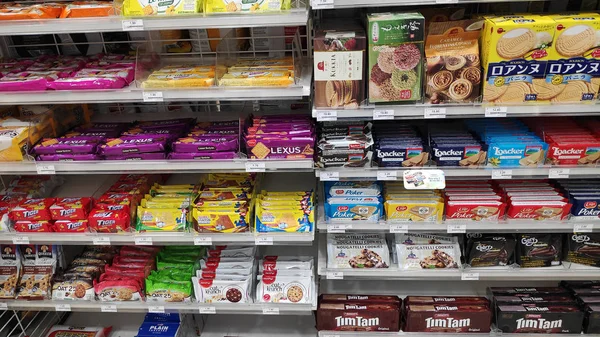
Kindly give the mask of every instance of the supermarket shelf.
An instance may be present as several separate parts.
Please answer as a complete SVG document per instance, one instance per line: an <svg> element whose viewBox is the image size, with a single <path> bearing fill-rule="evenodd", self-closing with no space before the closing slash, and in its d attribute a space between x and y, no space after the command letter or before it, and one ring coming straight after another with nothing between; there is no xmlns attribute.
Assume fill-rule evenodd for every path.
<svg viewBox="0 0 600 337"><path fill-rule="evenodd" d="M314 233L228 233L202 234L180 233L157 233L121 234L81 233L12 233L2 233L0 236L0 243L4 244L9 243L22 244L28 242L34 244L48 243L68 245L81 245L85 244L106 245L148 244L155 245L201 245L224 244L289 245L312 245L314 238Z"/></svg>
<svg viewBox="0 0 600 337"><path fill-rule="evenodd" d="M19 35L42 34L52 32L57 34L64 33L84 33L141 30L150 31L154 30L181 29L225 28L248 27L303 26L307 24L309 12L307 8L298 8L285 12L279 12L259 14L254 13L242 14L186 15L155 17L128 18L117 16L111 17L77 18L46 20L27 20L5 21L0 24L0 35ZM133 20L133 25L129 24Z"/></svg>
<svg viewBox="0 0 600 337"><path fill-rule="evenodd" d="M229 172L264 171L291 171L296 172L313 170L313 160L244 160L240 159L231 161L208 160L204 161L171 161L163 160L157 161L153 160L143 161L105 161L45 162L7 162L0 165L0 174L33 174L46 172L46 174L53 172L57 174L107 174L128 172L133 173L175 173L198 172Z"/></svg>
<svg viewBox="0 0 600 337"><path fill-rule="evenodd" d="M420 337L424 335L431 337L459 337L465 334L463 333L449 333L445 332L441 333L429 332L425 333L419 332L382 332L376 331L372 332L364 331L319 331L318 334L319 337L379 337L406 336L404 337ZM490 337L502 335L502 331L493 329L490 333L469 333L469 336L476 337ZM514 337L530 337L532 334L524 333L510 333L509 336ZM561 337L581 337L581 334L561 334ZM555 334L536 334L536 336L543 337L547 337Z"/></svg>
<svg viewBox="0 0 600 337"><path fill-rule="evenodd" d="M249 88L243 87L238 88L230 87L213 87L197 89L157 90L150 90L145 92L140 88L126 88L118 90L78 91L62 91L22 92L7 92L0 94L0 105L46 104L83 103L105 103L152 102L201 101L208 101L225 100L229 101L246 100L268 100L297 99L310 95L312 74L312 67L308 65L303 68L299 82L288 87L253 87ZM148 96L151 92L152 97Z"/></svg>
<svg viewBox="0 0 600 337"><path fill-rule="evenodd" d="M312 6L319 9L328 9L333 8L337 9L348 8L371 7L398 6L417 6L448 4L486 3L506 2L506 0L420 0L390 0L376 1L354 0L337 0L331 1L331 5L327 7L322 5ZM525 1L527 0L514 0L514 2ZM540 0L533 0L538 1Z"/></svg>
<svg viewBox="0 0 600 337"><path fill-rule="evenodd" d="M367 106L357 109L324 109L326 108L313 109L313 118L320 118L319 112L333 112L338 120L355 118L366 119L411 119L434 118L467 118L486 117L486 107L496 107L483 104L459 105L452 105L408 104L406 105L397 105ZM512 105L501 107L507 109L499 113L509 117L554 116L571 116L600 115L600 105L596 104L573 104L551 105L535 105ZM441 109L441 111L432 111L429 109ZM379 6L379 2L375 3Z"/></svg>
<svg viewBox="0 0 600 337"><path fill-rule="evenodd" d="M282 304L242 303L218 304L184 303L168 303L162 304L158 303L138 302L111 302L89 301L59 301L45 300L37 301L9 300L2 302L7 305L8 309L17 310L67 311L80 312L125 312L129 313L166 312L201 313L212 314L253 314L306 315L312 315L312 311L316 309L316 303L304 304Z"/></svg>
<svg viewBox="0 0 600 337"><path fill-rule="evenodd" d="M477 168L455 167L420 167L411 169L436 169L443 170L446 177L455 178L494 178L509 179L514 178L518 179L529 178L545 178L559 176L566 178L596 178L600 173L600 167L596 166L575 166L555 167L546 166L542 167L517 167L497 168L485 167ZM351 168L333 167L335 168L317 169L315 172L317 177L327 177L324 179L333 180L337 179L346 180L357 179L374 180L378 179L385 180L402 180L403 176L403 172L410 169L396 168L391 169L374 167L370 168ZM382 172L387 172L384 179Z"/></svg>

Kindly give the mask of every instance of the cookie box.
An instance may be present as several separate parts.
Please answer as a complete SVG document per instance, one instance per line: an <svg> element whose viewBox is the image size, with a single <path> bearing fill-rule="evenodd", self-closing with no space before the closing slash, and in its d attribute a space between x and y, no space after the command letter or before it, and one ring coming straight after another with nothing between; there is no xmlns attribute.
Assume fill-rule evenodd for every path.
<svg viewBox="0 0 600 337"><path fill-rule="evenodd" d="M140 327L136 336L137 337L183 337L185 332L181 324L177 322L144 322Z"/></svg>
<svg viewBox="0 0 600 337"><path fill-rule="evenodd" d="M399 269L403 270L426 269L452 269L461 267L461 256L459 244L439 244L413 245L397 244L396 249L398 260Z"/></svg>
<svg viewBox="0 0 600 337"><path fill-rule="evenodd" d="M454 333L471 332L490 332L492 314L488 304L478 305L474 303L470 304L459 304L455 303L447 304L414 304L409 302L405 308L405 325L402 331L411 332L450 332Z"/></svg>
<svg viewBox="0 0 600 337"><path fill-rule="evenodd" d="M508 219L557 220L561 220L566 218L569 214L572 205L567 202L557 201L545 201L541 200L521 201L511 201L507 211L507 215Z"/></svg>
<svg viewBox="0 0 600 337"><path fill-rule="evenodd" d="M327 221L334 222L342 222L350 220L377 222L383 215L383 210L381 197L329 197L325 203L325 214Z"/></svg>
<svg viewBox="0 0 600 337"><path fill-rule="evenodd" d="M564 333L577 334L581 333L584 316L584 312L576 306L567 304L555 305L540 305L528 304L520 305L500 304L497 306L496 319L496 326L505 333Z"/></svg>
<svg viewBox="0 0 600 337"><path fill-rule="evenodd" d="M503 167L526 166L536 167L545 163L545 156L548 146L547 144L539 141L533 140L529 142L494 142L488 143L488 158L487 165L493 167Z"/></svg>
<svg viewBox="0 0 600 337"><path fill-rule="evenodd" d="M350 300L342 302L321 302L316 314L317 330L340 331L399 331L400 327L400 309L399 304L395 303L381 302L375 300L371 301L357 301Z"/></svg>
<svg viewBox="0 0 600 337"><path fill-rule="evenodd" d="M453 222L476 221L484 221L497 222L498 220L503 218L506 205L505 203L497 201L448 201L446 204L446 208L445 215L446 221Z"/></svg>

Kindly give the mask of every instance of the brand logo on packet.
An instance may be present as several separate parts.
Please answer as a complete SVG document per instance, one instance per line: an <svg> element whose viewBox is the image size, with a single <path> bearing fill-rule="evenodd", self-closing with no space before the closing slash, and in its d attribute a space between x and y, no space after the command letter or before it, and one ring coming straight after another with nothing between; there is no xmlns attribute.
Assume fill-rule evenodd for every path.
<svg viewBox="0 0 600 337"><path fill-rule="evenodd" d="M434 150L435 157L454 156L463 156L464 151L460 150L449 150L443 151L436 148L432 149Z"/></svg>
<svg viewBox="0 0 600 337"><path fill-rule="evenodd" d="M337 210L341 212L344 212L348 210L350 208L347 206L338 206Z"/></svg>
<svg viewBox="0 0 600 337"><path fill-rule="evenodd" d="M76 209L68 209L64 210L60 210L60 215L63 216L67 216L75 213L76 211Z"/></svg>
<svg viewBox="0 0 600 337"><path fill-rule="evenodd" d="M495 156L512 155L523 155L524 153L524 149L517 149L513 148L507 149L502 149L498 147L493 147Z"/></svg>
<svg viewBox="0 0 600 337"><path fill-rule="evenodd" d="M25 218L26 217L30 217L34 216L39 213L39 210L32 210L30 211L24 211L23 213Z"/></svg>
<svg viewBox="0 0 600 337"><path fill-rule="evenodd" d="M402 151L383 151L379 149L376 149L377 153L377 155L379 158L398 157L402 158L405 157L406 152Z"/></svg>
<svg viewBox="0 0 600 337"><path fill-rule="evenodd" d="M271 147L273 148L269 148L271 154L300 154L302 153L302 149L299 147Z"/></svg>
<svg viewBox="0 0 600 337"><path fill-rule="evenodd" d="M540 329L547 329L562 328L562 320L549 321L543 318L533 319L529 319L521 318L516 320L517 324L517 329L529 328ZM528 310L535 308L527 308ZM539 307L534 309L540 309Z"/></svg>
<svg viewBox="0 0 600 337"><path fill-rule="evenodd" d="M538 244L538 239L536 238L522 238L521 241L522 244L528 247L535 245L537 242Z"/></svg>
<svg viewBox="0 0 600 337"><path fill-rule="evenodd" d="M116 222L116 220L98 220L97 223L98 226L111 226L115 224Z"/></svg>
<svg viewBox="0 0 600 337"><path fill-rule="evenodd" d="M366 327L375 326L379 326L379 318L377 317L371 318L367 318L359 316L351 317L345 317L339 316L335 318L336 326L340 327L347 326Z"/></svg>
<svg viewBox="0 0 600 337"><path fill-rule="evenodd" d="M584 203L584 208L588 208L587 209L591 208L595 208L597 206L597 202L593 201L589 201Z"/></svg>
<svg viewBox="0 0 600 337"><path fill-rule="evenodd" d="M94 214L94 217L97 218L102 218L111 217L113 213L114 212L100 212L102 213L98 213Z"/></svg>
<svg viewBox="0 0 600 337"><path fill-rule="evenodd" d="M586 235L580 235L574 234L572 237L572 241L574 241L578 243L582 243L585 242L590 241L590 238Z"/></svg>
<svg viewBox="0 0 600 337"><path fill-rule="evenodd" d="M582 154L584 150L582 149L577 149L573 148L567 149L554 148L553 154L554 156L569 155L580 155Z"/></svg>
<svg viewBox="0 0 600 337"><path fill-rule="evenodd" d="M441 318L436 318L430 317L425 319L426 324L426 328L440 327L445 328L454 328L467 327L471 326L469 318L463 319L455 319L451 317Z"/></svg>
<svg viewBox="0 0 600 337"><path fill-rule="evenodd" d="M481 244L480 242L476 248L476 250L483 252L488 252L492 250L493 248L493 246L488 244Z"/></svg>

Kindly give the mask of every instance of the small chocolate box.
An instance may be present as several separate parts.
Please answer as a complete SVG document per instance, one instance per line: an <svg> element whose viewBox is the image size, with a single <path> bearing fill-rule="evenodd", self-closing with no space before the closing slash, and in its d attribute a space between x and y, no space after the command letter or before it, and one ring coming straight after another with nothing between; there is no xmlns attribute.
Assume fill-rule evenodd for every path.
<svg viewBox="0 0 600 337"><path fill-rule="evenodd" d="M400 308L397 304L381 302L328 302L320 303L317 312L317 330L352 331L399 331L400 327Z"/></svg>
<svg viewBox="0 0 600 337"><path fill-rule="evenodd" d="M576 334L581 333L582 329L584 314L576 305L571 305L566 303L557 305L544 305L524 304L520 305L504 304L499 304L497 308L496 319L496 326L505 333L565 333Z"/></svg>
<svg viewBox="0 0 600 337"><path fill-rule="evenodd" d="M315 88L314 105L319 108L357 108L365 98L364 72L365 56L367 43L364 31L359 29L347 30L320 30L316 32L313 42L314 46L314 70Z"/></svg>

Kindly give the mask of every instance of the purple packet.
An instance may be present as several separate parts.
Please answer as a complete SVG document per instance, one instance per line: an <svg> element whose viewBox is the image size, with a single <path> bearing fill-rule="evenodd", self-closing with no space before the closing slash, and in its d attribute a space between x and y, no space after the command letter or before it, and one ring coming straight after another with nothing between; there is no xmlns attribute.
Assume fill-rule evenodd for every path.
<svg viewBox="0 0 600 337"><path fill-rule="evenodd" d="M46 155L39 155L37 159L40 161L88 161L101 160L100 156L93 154L50 154Z"/></svg>
<svg viewBox="0 0 600 337"><path fill-rule="evenodd" d="M195 118L180 118L182 119L162 120L150 121L140 122L135 125L136 128L147 129L155 129L174 128L179 127L188 126L195 123Z"/></svg>
<svg viewBox="0 0 600 337"><path fill-rule="evenodd" d="M118 155L110 155L104 156L104 160L130 160L128 161L135 160L162 160L166 158L166 154L163 152L156 152L154 153L133 153Z"/></svg>
<svg viewBox="0 0 600 337"><path fill-rule="evenodd" d="M213 152L234 151L238 151L238 139L233 137L233 139L224 137L222 138L191 138L182 138L174 142L172 145L173 152Z"/></svg>
<svg viewBox="0 0 600 337"><path fill-rule="evenodd" d="M93 124L86 126L81 126L74 129L74 131L108 131L113 130L119 132L120 132L126 128L131 124L129 123L93 123Z"/></svg>
<svg viewBox="0 0 600 337"><path fill-rule="evenodd" d="M76 137L71 138L56 138L44 139L33 148L33 153L38 155L45 154L88 154L95 153L98 145L98 139L80 139Z"/></svg>
<svg viewBox="0 0 600 337"><path fill-rule="evenodd" d="M199 129L194 129L196 130L191 130L188 134L188 136L193 137L201 136L206 135L235 135L239 134L239 130L237 129L217 129L213 130Z"/></svg>
<svg viewBox="0 0 600 337"><path fill-rule="evenodd" d="M220 159L224 160L237 158L236 152L216 152L194 153L177 153L173 152L168 155L168 159L177 160L199 160L216 159Z"/></svg>
<svg viewBox="0 0 600 337"><path fill-rule="evenodd" d="M72 131L67 133L62 137L67 138L71 138L75 137L79 139L87 139L91 140L95 139L100 140L107 138L114 138L119 136L119 131L91 131L83 130L81 131Z"/></svg>
<svg viewBox="0 0 600 337"><path fill-rule="evenodd" d="M132 153L164 152L167 144L167 140L166 136L160 135L141 135L139 136L125 136L118 138L109 139L106 143L100 146L100 152L104 155L116 155Z"/></svg>
<svg viewBox="0 0 600 337"><path fill-rule="evenodd" d="M205 122L200 122L195 125L194 128L202 129L217 128L239 128L239 121L235 120L236 121L227 121Z"/></svg>
<svg viewBox="0 0 600 337"><path fill-rule="evenodd" d="M314 138L308 137L303 138L291 139L286 140L280 139L269 139L259 140L251 139L246 142L249 159L300 159L313 158L314 154Z"/></svg>
<svg viewBox="0 0 600 337"><path fill-rule="evenodd" d="M173 140L181 136L182 131L181 128L177 128L155 129L148 129L132 128L122 133L123 136L130 136L153 135L161 135Z"/></svg>

